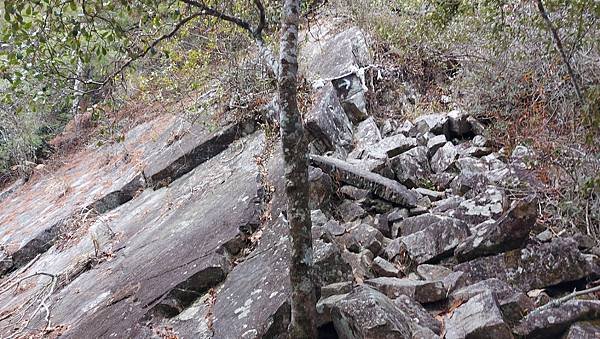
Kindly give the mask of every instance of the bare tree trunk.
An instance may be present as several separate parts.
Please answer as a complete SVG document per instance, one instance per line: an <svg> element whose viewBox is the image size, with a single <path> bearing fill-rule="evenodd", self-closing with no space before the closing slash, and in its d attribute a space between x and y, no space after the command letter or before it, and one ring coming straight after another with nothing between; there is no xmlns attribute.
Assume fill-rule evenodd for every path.
<svg viewBox="0 0 600 339"><path fill-rule="evenodd" d="M290 276L292 292L291 301L292 316L289 330L290 338L316 338L316 299L313 275L313 256L310 212L308 206L308 169L307 148L302 121L297 102L298 42L298 35L300 0L286 0L283 7L282 30L280 49L279 78L278 82L279 100L281 109L280 120L281 135L285 165L285 176L288 216L292 246Z"/></svg>
<svg viewBox="0 0 600 339"><path fill-rule="evenodd" d="M566 54L563 47L562 42L556 28L553 25L547 13L543 4L542 0L537 0L537 6L540 13L552 35L555 45L562 58L571 79L572 84L575 90L577 96L581 104L585 104L585 101L581 92L579 84Z"/></svg>
<svg viewBox="0 0 600 339"><path fill-rule="evenodd" d="M77 65L76 76L73 87L74 97L71 108L71 116L74 117L79 113L79 107L81 100L83 92L83 88L84 82L82 81L84 72L83 63L81 59L79 59Z"/></svg>

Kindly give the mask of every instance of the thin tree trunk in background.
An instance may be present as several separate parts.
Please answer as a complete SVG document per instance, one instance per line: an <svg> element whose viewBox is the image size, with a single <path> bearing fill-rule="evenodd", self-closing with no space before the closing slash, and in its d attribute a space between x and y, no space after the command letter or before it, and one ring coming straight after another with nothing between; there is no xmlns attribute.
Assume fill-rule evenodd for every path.
<svg viewBox="0 0 600 339"><path fill-rule="evenodd" d="M280 117L280 127L285 165L285 187L287 198L287 214L289 222L292 247L290 271L290 276L292 292L291 301L291 321L289 330L290 338L316 338L316 299L313 275L313 256L310 212L308 206L308 169L307 148L302 121L297 102L298 42L298 35L300 0L286 0L283 7L282 32L280 47L279 78L278 83L279 101L281 110Z"/></svg>
<svg viewBox="0 0 600 339"><path fill-rule="evenodd" d="M565 52L560 38L556 29L553 25L547 13L543 4L542 0L537 0L537 5L538 9L548 28L551 32L555 45L561 56L569 74L577 96L581 104L585 104L585 101L582 95L580 87L574 72L572 68L568 58Z"/></svg>

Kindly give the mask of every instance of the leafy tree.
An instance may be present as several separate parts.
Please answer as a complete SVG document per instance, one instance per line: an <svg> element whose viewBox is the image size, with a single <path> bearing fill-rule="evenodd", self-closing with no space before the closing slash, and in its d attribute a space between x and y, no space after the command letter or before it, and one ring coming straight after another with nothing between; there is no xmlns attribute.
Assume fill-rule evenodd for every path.
<svg viewBox="0 0 600 339"><path fill-rule="evenodd" d="M266 43L264 32L268 27L269 14L279 9L276 1L252 0L250 6L249 1L183 0L160 1L156 0L112 1L88 0L42 0L28 1L6 0L3 7L2 46L0 69L8 84L1 102L10 109L16 109L15 97L22 98L31 94L30 84L38 80L47 85L33 94L33 103L42 98L51 98L56 94L54 88L59 88L65 92L73 91L70 96L71 112L76 111L80 97L103 89L137 61L154 53L159 45L172 38L187 26L202 20L212 20L209 24L228 23L236 31L231 33L244 33L256 43L260 54L273 76L278 75L278 88L281 111L280 121L284 160L289 222L292 241L292 254L290 272L292 288L292 319L290 330L293 338L312 338L316 336L316 299L312 271L313 262L310 212L308 206L308 172L307 149L302 121L297 102L298 42L299 17L301 9L299 0L286 0L283 5L282 32L279 63ZM22 112L36 109L24 101L18 107ZM85 68L94 70L88 77ZM61 107L67 107L68 99Z"/></svg>

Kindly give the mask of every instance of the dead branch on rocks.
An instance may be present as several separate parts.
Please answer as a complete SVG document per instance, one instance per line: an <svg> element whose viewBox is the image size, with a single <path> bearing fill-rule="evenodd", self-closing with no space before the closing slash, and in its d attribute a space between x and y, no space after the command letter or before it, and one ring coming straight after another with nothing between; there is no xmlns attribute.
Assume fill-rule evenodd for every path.
<svg viewBox="0 0 600 339"><path fill-rule="evenodd" d="M585 295L596 292L600 292L600 285L591 288L579 291L575 291L567 295L549 302L549 303L538 308L536 311L541 311L559 306L563 303L580 296ZM596 284L600 284L600 280L593 283Z"/></svg>

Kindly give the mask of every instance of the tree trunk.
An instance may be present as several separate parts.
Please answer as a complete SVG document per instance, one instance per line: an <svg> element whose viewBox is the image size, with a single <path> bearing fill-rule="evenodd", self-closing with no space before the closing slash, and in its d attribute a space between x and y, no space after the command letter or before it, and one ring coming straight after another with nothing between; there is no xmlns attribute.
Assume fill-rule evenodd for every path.
<svg viewBox="0 0 600 339"><path fill-rule="evenodd" d="M278 84L279 100L281 110L280 119L281 134L285 166L285 187L287 198L287 213L290 229L292 248L290 271L291 289L292 287L291 306L292 312L289 332L291 338L316 338L316 299L313 275L313 256L310 212L308 206L308 170L307 147L302 120L297 104L298 40L298 32L300 5L300 0L286 0L283 7L282 32L280 47L279 78Z"/></svg>

